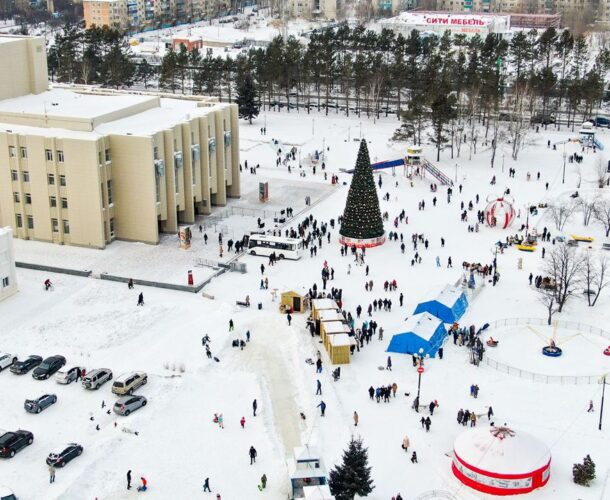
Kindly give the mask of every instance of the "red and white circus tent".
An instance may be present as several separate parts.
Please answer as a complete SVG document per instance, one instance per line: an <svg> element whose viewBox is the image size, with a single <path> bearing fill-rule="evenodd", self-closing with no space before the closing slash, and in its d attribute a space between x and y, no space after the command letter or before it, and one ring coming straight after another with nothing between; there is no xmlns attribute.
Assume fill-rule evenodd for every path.
<svg viewBox="0 0 610 500"><path fill-rule="evenodd" d="M487 224L492 227L498 226L505 230L511 224L515 217L514 200L506 196L502 197L497 197L487 198L488 204L485 210L485 215Z"/></svg>
<svg viewBox="0 0 610 500"><path fill-rule="evenodd" d="M468 430L459 435L454 444L452 470L455 476L464 484L476 490L493 495L511 495L528 493L545 485L549 481L551 456L548 447L533 436L521 431L515 431L506 427L482 427Z"/></svg>

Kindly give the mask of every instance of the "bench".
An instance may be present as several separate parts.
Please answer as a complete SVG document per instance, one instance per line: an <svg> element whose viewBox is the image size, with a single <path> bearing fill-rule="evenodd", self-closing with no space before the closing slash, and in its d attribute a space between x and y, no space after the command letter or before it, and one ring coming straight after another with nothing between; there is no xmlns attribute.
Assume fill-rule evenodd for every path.
<svg viewBox="0 0 610 500"><path fill-rule="evenodd" d="M602 249L605 250L610 250L610 243L603 243L602 245Z"/></svg>

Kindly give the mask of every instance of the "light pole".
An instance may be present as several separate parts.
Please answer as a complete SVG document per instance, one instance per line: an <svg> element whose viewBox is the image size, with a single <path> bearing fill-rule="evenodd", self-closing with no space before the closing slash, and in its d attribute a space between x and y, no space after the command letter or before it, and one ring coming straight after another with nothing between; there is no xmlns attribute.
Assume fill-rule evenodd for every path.
<svg viewBox="0 0 610 500"><path fill-rule="evenodd" d="M419 363L417 368L418 376L418 390L416 400L417 405L415 409L418 413L419 411L420 394L421 382L421 377L424 371L423 362L423 348L420 348L418 352Z"/></svg>
<svg viewBox="0 0 610 500"><path fill-rule="evenodd" d="M566 183L565 182L565 178L566 164L566 156L565 147L565 143L564 141L563 148L563 167L562 184Z"/></svg>
<svg viewBox="0 0 610 500"><path fill-rule="evenodd" d="M458 164L456 161L455 166L455 182L457 185L458 179Z"/></svg>
<svg viewBox="0 0 610 500"><path fill-rule="evenodd" d="M605 386L608 385L606 381L606 375L604 375L604 376L600 382L601 383L603 384L602 393L601 403L600 408L600 412L599 425L598 427L601 432L602 428L602 421L604 402L605 390Z"/></svg>

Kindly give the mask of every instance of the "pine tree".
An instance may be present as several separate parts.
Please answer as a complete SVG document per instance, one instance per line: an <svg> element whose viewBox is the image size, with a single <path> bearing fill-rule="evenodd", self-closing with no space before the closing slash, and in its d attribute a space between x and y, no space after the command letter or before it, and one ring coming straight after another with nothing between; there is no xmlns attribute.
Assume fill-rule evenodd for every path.
<svg viewBox="0 0 610 500"><path fill-rule="evenodd" d="M366 239L379 238L384 235L384 230L375 183L372 170L366 141L362 140L360 146L354 173L348 194L340 231L341 236L356 239Z"/></svg>
<svg viewBox="0 0 610 500"><path fill-rule="evenodd" d="M257 100L256 86L251 75L247 74L243 79L237 90L237 97L236 101L239 109L239 117L249 120L249 123L252 124L252 119L259 115L259 106Z"/></svg>
<svg viewBox="0 0 610 500"><path fill-rule="evenodd" d="M330 471L329 486L332 494L339 500L353 500L355 495L366 496L371 493L374 488L373 482L371 478L371 467L368 466L368 455L367 448L363 447L362 440L351 438L348 449L343 452L343 465L337 465L334 469Z"/></svg>
<svg viewBox="0 0 610 500"><path fill-rule="evenodd" d="M595 465L589 454L584 459L582 464L573 464L573 481L577 484L589 487L591 482L595 479Z"/></svg>

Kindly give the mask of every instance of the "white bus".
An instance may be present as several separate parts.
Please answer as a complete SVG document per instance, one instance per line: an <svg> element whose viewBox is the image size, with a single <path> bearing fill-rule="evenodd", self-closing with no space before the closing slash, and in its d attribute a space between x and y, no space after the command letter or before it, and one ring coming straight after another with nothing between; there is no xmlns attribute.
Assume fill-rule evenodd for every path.
<svg viewBox="0 0 610 500"><path fill-rule="evenodd" d="M301 257L302 243L301 239L280 237L263 234L253 234L249 236L248 247L248 252L252 255L270 256L273 252L280 259L291 259L296 260Z"/></svg>

